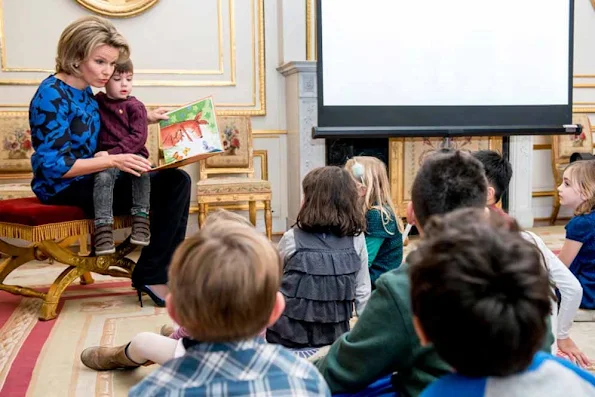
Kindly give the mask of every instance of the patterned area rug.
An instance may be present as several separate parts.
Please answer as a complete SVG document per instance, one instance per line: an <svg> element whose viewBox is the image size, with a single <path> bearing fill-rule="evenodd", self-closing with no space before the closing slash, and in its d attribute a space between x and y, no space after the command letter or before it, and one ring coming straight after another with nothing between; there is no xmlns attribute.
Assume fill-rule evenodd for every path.
<svg viewBox="0 0 595 397"><path fill-rule="evenodd" d="M42 323L36 319L42 302L38 299L18 297L0 291L0 397L52 397L127 396L129 388L153 370L154 366L131 371L97 372L89 370L80 363L79 356L84 348L95 345L114 346L126 343L135 334L144 331L158 332L162 324L171 323L164 309L154 307L147 297L145 307L141 309L129 280L105 277L94 275L97 283L87 286L73 285L64 292L57 320ZM20 268L7 282L27 286L48 286L64 267L42 262ZM571 335L575 341L591 358L595 358L595 322L574 323ZM564 242L564 229L560 226L533 229L554 250L559 250ZM408 250L416 245L413 238Z"/></svg>
<svg viewBox="0 0 595 397"><path fill-rule="evenodd" d="M139 306L135 292L131 289L129 281L101 282L87 286L71 286L64 294L58 317L55 321L43 322L36 320L42 301L34 298L23 298L0 292L0 396L22 397L20 396L40 397L127 396L129 389L153 369L149 367L133 371L97 372L88 369L81 364L79 358L81 351L88 346L97 345L116 346L129 341L132 336L141 331L151 331L158 332L161 325L170 322L164 309L155 307L147 300L144 309Z"/></svg>

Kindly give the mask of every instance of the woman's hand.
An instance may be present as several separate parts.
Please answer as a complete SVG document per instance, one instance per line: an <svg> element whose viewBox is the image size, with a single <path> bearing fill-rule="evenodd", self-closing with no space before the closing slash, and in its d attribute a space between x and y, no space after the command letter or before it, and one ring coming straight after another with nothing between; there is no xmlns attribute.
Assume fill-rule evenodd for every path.
<svg viewBox="0 0 595 397"><path fill-rule="evenodd" d="M557 341L558 349L563 353L569 357L569 359L578 365L583 368L588 368L591 366L591 362L587 356L579 349L570 337L565 339L558 339Z"/></svg>
<svg viewBox="0 0 595 397"><path fill-rule="evenodd" d="M149 124L155 123L159 121L160 120L168 120L169 118L165 113L167 112L167 108L160 107L149 111L147 111L147 120Z"/></svg>
<svg viewBox="0 0 595 397"><path fill-rule="evenodd" d="M134 154L117 154L115 155L109 155L110 163L112 168L117 168L122 171L129 173L136 176L140 176L142 173L147 172L151 170L151 165L148 159Z"/></svg>

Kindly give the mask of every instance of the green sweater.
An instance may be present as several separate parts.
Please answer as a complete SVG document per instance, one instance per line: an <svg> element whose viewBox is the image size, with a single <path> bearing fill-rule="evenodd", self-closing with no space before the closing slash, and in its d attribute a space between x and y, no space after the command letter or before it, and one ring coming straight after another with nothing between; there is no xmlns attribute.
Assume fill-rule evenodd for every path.
<svg viewBox="0 0 595 397"><path fill-rule="evenodd" d="M327 382L332 393L349 392L356 392L383 376L397 372L397 385L404 396L417 397L425 387L444 374L451 372L450 367L440 359L432 346L422 347L413 327L410 300L410 287L407 267L405 263L399 268L383 275L376 281L376 289L372 294L365 309L352 330L342 335L331 347L326 357L315 363ZM554 340L552 333L548 331L547 340L542 351L551 352L550 347Z"/></svg>

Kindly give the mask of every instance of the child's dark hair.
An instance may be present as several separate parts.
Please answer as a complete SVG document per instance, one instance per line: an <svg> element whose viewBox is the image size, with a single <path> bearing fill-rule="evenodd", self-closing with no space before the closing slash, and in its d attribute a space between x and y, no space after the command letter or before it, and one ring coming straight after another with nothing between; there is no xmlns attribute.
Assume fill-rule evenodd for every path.
<svg viewBox="0 0 595 397"><path fill-rule="evenodd" d="M134 67L132 62L129 58L125 61L120 63L116 63L114 73L119 73L117 74L126 73L133 73L134 71Z"/></svg>
<svg viewBox="0 0 595 397"><path fill-rule="evenodd" d="M359 201L357 184L346 169L334 166L327 166L312 170L304 178L302 182L304 197L302 206L297 216L296 226L305 231L312 233L331 233L340 237L357 235L364 231L366 222L361 203Z"/></svg>
<svg viewBox="0 0 595 397"><path fill-rule="evenodd" d="M510 163L502 155L495 151L487 150L482 150L473 153L473 156L483 164L485 170L485 174L490 185L494 188L495 194L495 203L499 202L502 196L509 186L513 171Z"/></svg>
<svg viewBox="0 0 595 397"><path fill-rule="evenodd" d="M552 292L539 250L517 232L510 230L508 224L499 217L490 217L486 210L470 209L461 209L440 217L431 217L424 230L426 234L417 248L407 258L410 268L412 309L426 337L434 346L439 355L461 375L473 377L505 376L525 370L530 364L534 355L542 345L547 331L546 318L550 314Z"/></svg>
<svg viewBox="0 0 595 397"><path fill-rule="evenodd" d="M458 151L440 151L427 157L418 172L413 183L411 193L413 207L417 221L422 227L430 216L447 213L456 209L470 207L485 208L487 199L487 183L482 164L467 152Z"/></svg>

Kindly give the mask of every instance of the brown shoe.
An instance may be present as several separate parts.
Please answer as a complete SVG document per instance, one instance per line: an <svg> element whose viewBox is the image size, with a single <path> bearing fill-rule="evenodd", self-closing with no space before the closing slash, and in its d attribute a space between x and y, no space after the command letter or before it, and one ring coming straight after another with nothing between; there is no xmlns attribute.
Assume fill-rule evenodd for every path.
<svg viewBox="0 0 595 397"><path fill-rule="evenodd" d="M83 364L89 368L99 371L119 369L134 369L144 364L140 364L133 361L126 355L126 349L128 344L115 347L93 347L85 349L81 354L81 360Z"/></svg>
<svg viewBox="0 0 595 397"><path fill-rule="evenodd" d="M169 325L165 324L167 325L163 325L160 330L160 334L163 336L170 337L174 332L175 331L173 326Z"/></svg>
<svg viewBox="0 0 595 397"><path fill-rule="evenodd" d="M135 215L133 218L131 238L131 243L136 245L143 246L148 246L150 242L150 223L149 218L142 216Z"/></svg>
<svg viewBox="0 0 595 397"><path fill-rule="evenodd" d="M95 255L107 255L115 253L115 248L113 234L113 224L103 224L95 227L94 241Z"/></svg>

